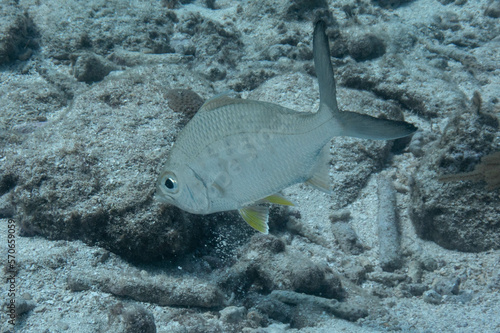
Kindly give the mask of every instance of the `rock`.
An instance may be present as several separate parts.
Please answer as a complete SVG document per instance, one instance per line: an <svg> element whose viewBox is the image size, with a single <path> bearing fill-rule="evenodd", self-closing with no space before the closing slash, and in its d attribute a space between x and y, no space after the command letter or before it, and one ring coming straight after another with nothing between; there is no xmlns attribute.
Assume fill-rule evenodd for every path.
<svg viewBox="0 0 500 333"><path fill-rule="evenodd" d="M114 51L120 49L151 54L174 52L170 44L170 37L173 33L173 25L177 19L169 9L162 7L159 1L146 9L134 4L127 6L115 6L111 9L103 8L89 8L80 3L73 6L67 6L51 10L49 6L47 11L31 11L35 16L39 16L36 21L40 29L44 46L44 51L47 56L60 60L69 60L73 55L84 51L103 56L107 56ZM60 20L61 16L68 20Z"/></svg>
<svg viewBox="0 0 500 333"><path fill-rule="evenodd" d="M406 275L402 274L386 272L382 271L375 271L367 274L367 279L381 283L387 286L394 286L398 284L406 279Z"/></svg>
<svg viewBox="0 0 500 333"><path fill-rule="evenodd" d="M0 196L0 217L1 219L6 218L10 218L14 217L15 213L15 208L12 203L12 196L8 194Z"/></svg>
<svg viewBox="0 0 500 333"><path fill-rule="evenodd" d="M245 307L243 307L229 306L220 311L219 310L221 322L222 321L229 324L235 324L240 322L247 317L246 316L247 311Z"/></svg>
<svg viewBox="0 0 500 333"><path fill-rule="evenodd" d="M422 278L422 263L417 260L411 260L408 264L408 272L407 274L413 283L420 283Z"/></svg>
<svg viewBox="0 0 500 333"><path fill-rule="evenodd" d="M331 45L330 52L331 50L331 56L337 58L342 58L346 57L349 53L348 47L349 43L349 39L345 35L341 34L335 39L330 41Z"/></svg>
<svg viewBox="0 0 500 333"><path fill-rule="evenodd" d="M345 138L341 140L336 140L335 151L335 157L332 161L335 172L333 181L335 185L333 189L332 202L333 208L338 209L344 207L355 200L364 186L365 186L370 174L380 169L382 161L387 157L390 151L390 143L384 142L368 141L362 142L356 139ZM367 151L373 152L368 159L362 157Z"/></svg>
<svg viewBox="0 0 500 333"><path fill-rule="evenodd" d="M352 62L341 68L339 73L336 77L339 86L343 86L354 89L366 90L375 94L380 98L387 100L394 100L410 111L426 118L433 118L439 115L443 115L443 110L453 110L462 109L467 102L464 94L458 91L455 85L450 83L442 75L442 70L437 69L427 68L425 72L408 72L408 65L399 61L397 57L394 57L387 54L384 62L379 65L383 67L374 68L367 63L361 62ZM426 87L424 90L415 88L414 81L419 81L426 82ZM431 92L438 90L442 91L446 91L447 98L441 98ZM432 80L428 80L431 75Z"/></svg>
<svg viewBox="0 0 500 333"><path fill-rule="evenodd" d="M284 323L289 323L291 320L293 312L293 307L289 305L284 303L273 297L267 297L259 301L259 303L255 306L256 310L274 320Z"/></svg>
<svg viewBox="0 0 500 333"><path fill-rule="evenodd" d="M347 303L315 296L298 293L290 291L278 290L274 290L270 296L286 304L299 305L307 305L320 308L329 312L340 318L351 321L355 321L368 315L368 310L360 304Z"/></svg>
<svg viewBox="0 0 500 333"><path fill-rule="evenodd" d="M400 247L399 222L396 201L396 194L391 180L382 175L380 175L378 179L378 186L377 190L379 206L378 204L377 223L379 245L379 262L383 270L388 271L393 271L398 268L400 268L402 263Z"/></svg>
<svg viewBox="0 0 500 333"><path fill-rule="evenodd" d="M409 151L416 157L420 157L424 155L424 153L422 149L423 144L422 141L423 135L421 131L417 131L413 136L409 146Z"/></svg>
<svg viewBox="0 0 500 333"><path fill-rule="evenodd" d="M134 333L138 332L145 333L156 333L156 327L154 318L152 313L147 310L141 306L136 305L125 309L123 312L123 319L125 323L127 333Z"/></svg>
<svg viewBox="0 0 500 333"><path fill-rule="evenodd" d="M205 6L208 8L213 10L218 9L218 8L215 3L217 1L213 0L205 0Z"/></svg>
<svg viewBox="0 0 500 333"><path fill-rule="evenodd" d="M374 59L380 57L385 54L386 48L383 39L372 33L368 33L366 34L357 36L357 37L350 38L350 42L347 44L349 55L357 61L362 61Z"/></svg>
<svg viewBox="0 0 500 333"><path fill-rule="evenodd" d="M276 75L274 72L268 70L262 69L252 70L254 69L250 69L242 72L239 76L238 80L234 83L232 83L230 87L236 91L236 92L240 92L246 90L250 91L255 89L262 83Z"/></svg>
<svg viewBox="0 0 500 333"><path fill-rule="evenodd" d="M36 307L36 303L34 301L28 300L23 299L25 298L20 297L16 297L15 299L16 311L16 315L19 316L25 314L30 311Z"/></svg>
<svg viewBox="0 0 500 333"><path fill-rule="evenodd" d="M474 298L475 294L473 291L461 291L459 294L455 295L449 295L443 296L443 301L446 301L446 303L457 304L464 304L468 303Z"/></svg>
<svg viewBox="0 0 500 333"><path fill-rule="evenodd" d="M363 246L356 233L353 229L348 222L336 222L332 224L332 230L334 235L342 250L346 253L350 254L357 255L361 254L364 250Z"/></svg>
<svg viewBox="0 0 500 333"><path fill-rule="evenodd" d="M493 18L500 18L500 0L493 0L492 2L491 0L484 12L484 15Z"/></svg>
<svg viewBox="0 0 500 333"><path fill-rule="evenodd" d="M186 35L176 35L176 38L171 40L171 44L174 49L176 53L186 56L195 56L196 54L196 45L192 43L192 41L186 38Z"/></svg>
<svg viewBox="0 0 500 333"><path fill-rule="evenodd" d="M308 304L298 304L293 307L292 315L290 321L290 328L299 330L303 328L316 326L320 317L325 311L319 308L312 306Z"/></svg>
<svg viewBox="0 0 500 333"><path fill-rule="evenodd" d="M332 213L329 217L330 221L333 223L341 221L347 221L349 220L351 216L351 212L349 210L345 209L341 210L338 210Z"/></svg>
<svg viewBox="0 0 500 333"><path fill-rule="evenodd" d="M217 66L213 67L211 67L208 71L207 78L208 80L213 82L216 81L220 81L225 79L227 75L227 71L224 68Z"/></svg>
<svg viewBox="0 0 500 333"><path fill-rule="evenodd" d="M154 315L142 306L138 305L125 305L122 303L117 303L109 308L108 317L108 326L107 330L111 331L127 333L156 333L156 327Z"/></svg>
<svg viewBox="0 0 500 333"><path fill-rule="evenodd" d="M356 262L352 261L348 261L348 262L343 264L343 275L353 282L359 285L360 284L366 279L366 275L369 269L369 268L362 265Z"/></svg>
<svg viewBox="0 0 500 333"><path fill-rule="evenodd" d="M16 6L5 3L0 9L0 15L1 19L0 24L0 66L16 60L26 61L31 55L33 51L39 48L38 42L39 32L32 19L23 9Z"/></svg>
<svg viewBox="0 0 500 333"><path fill-rule="evenodd" d="M430 256L424 256L421 258L419 258L420 263L422 264L422 268L430 272L431 272L437 269L439 265L438 264L437 260L433 258Z"/></svg>
<svg viewBox="0 0 500 333"><path fill-rule="evenodd" d="M96 271L90 276L86 276L81 272L72 272L68 277L68 287L72 290L85 290L91 288L95 288L107 293L123 297L128 297L137 301L157 304L161 306L191 306L207 308L215 308L224 305L224 297L220 290L214 285L195 278L172 278L165 276L151 276L148 274L142 274L139 278L132 273L125 274L101 269Z"/></svg>
<svg viewBox="0 0 500 333"><path fill-rule="evenodd" d="M489 289L494 290L500 289L500 272L499 270L496 274L489 279L488 285L487 285Z"/></svg>
<svg viewBox="0 0 500 333"><path fill-rule="evenodd" d="M424 292L425 292L429 289L426 285L419 283L403 283L399 284L397 288L398 288L402 291L408 293L407 297L416 296L422 296Z"/></svg>
<svg viewBox="0 0 500 333"><path fill-rule="evenodd" d="M292 51L293 47L289 45L276 44L263 51L261 57L266 60L272 61L276 61L277 60L281 57L285 57Z"/></svg>
<svg viewBox="0 0 500 333"><path fill-rule="evenodd" d="M67 285L69 290L77 292L81 291L88 290L92 287L92 283L93 284L91 280L87 278L85 274L69 274L67 278Z"/></svg>
<svg viewBox="0 0 500 333"><path fill-rule="evenodd" d="M289 19L303 20L307 18L311 15L313 11L319 8L328 8L327 1L325 0L292 0L291 3L286 12L286 18Z"/></svg>
<svg viewBox="0 0 500 333"><path fill-rule="evenodd" d="M56 323L57 327L61 328L60 329L60 330L65 331L69 329L69 325L67 323L60 321Z"/></svg>
<svg viewBox="0 0 500 333"><path fill-rule="evenodd" d="M459 293L460 284L461 280L460 278L452 278L448 279L442 278L437 280L432 284L432 288L441 295L443 296L448 295L458 295Z"/></svg>
<svg viewBox="0 0 500 333"><path fill-rule="evenodd" d="M51 123L46 119L50 118L54 119L68 103L68 98L71 96L70 85L78 84L75 79L68 74L63 77L71 81L67 91L63 87L66 83L62 83L63 79L58 82L51 82L50 76L54 73L52 72L53 66L44 64L39 67L39 73L17 76L15 80L5 80L2 84L2 89L0 89L0 108L2 111L2 118L0 128L0 142L21 143L30 138L33 133L39 132L47 127ZM0 173L0 195L11 189L18 184L19 174L16 172L7 172L3 169Z"/></svg>
<svg viewBox="0 0 500 333"><path fill-rule="evenodd" d="M374 3L382 7L389 8L395 8L401 6L401 5L411 1L413 0L372 0Z"/></svg>
<svg viewBox="0 0 500 333"><path fill-rule="evenodd" d="M196 56L195 60L202 59L210 64L215 63L226 66L234 66L242 56L243 48L243 44L241 40L241 34L233 23L222 24L213 20L208 16L203 16L198 13L189 13L181 18L178 26L179 32L190 35L189 38L196 48Z"/></svg>
<svg viewBox="0 0 500 333"><path fill-rule="evenodd" d="M428 303L438 305L436 304L440 304L442 300L442 296L434 290L432 289L425 292L424 292L423 296L423 300Z"/></svg>
<svg viewBox="0 0 500 333"><path fill-rule="evenodd" d="M241 250L242 255L239 261L220 277L219 284L225 289L236 294L242 294L252 290L265 293L272 290L290 290L330 298L341 298L343 291L339 278L325 266L315 264L303 254L296 252L290 253L286 250L283 242L274 236L261 234L253 236L248 245Z"/></svg>
<svg viewBox="0 0 500 333"><path fill-rule="evenodd" d="M433 141L437 139L435 134L431 132L425 131L418 131L412 136L411 141L408 147L409 151L416 157L421 157L425 154L425 150L424 148L428 143Z"/></svg>
<svg viewBox="0 0 500 333"><path fill-rule="evenodd" d="M467 112L458 114L449 122L440 140L430 149L413 176L413 183L411 187L411 196L410 215L418 235L423 239L431 240L448 249L470 252L474 252L500 248L500 221L498 217L500 213L500 197L497 189L488 189L487 184L479 178L479 182L461 181L460 174L472 171L481 160L491 152L500 150L500 144L498 140L499 120L493 115L471 110ZM439 181L439 177L445 175L451 179L454 174L456 178L444 183Z"/></svg>
<svg viewBox="0 0 500 333"><path fill-rule="evenodd" d="M196 113L204 103L204 99L200 97L197 93L189 89L170 89L166 91L165 96L168 101L169 107L175 112L181 113L183 117L182 125L185 125Z"/></svg>
<svg viewBox="0 0 500 333"><path fill-rule="evenodd" d="M74 66L74 75L77 80L83 82L90 83L100 81L104 79L111 71L118 69L118 67L104 58L95 54L87 53L78 57Z"/></svg>
<svg viewBox="0 0 500 333"><path fill-rule="evenodd" d="M9 174L5 174L0 177L0 196L2 196L6 193L8 192L16 186L18 179L18 178L15 174L7 173Z"/></svg>
<svg viewBox="0 0 500 333"><path fill-rule="evenodd" d="M177 132L177 115L166 107L163 92L169 88L169 80L179 72L175 65L169 65L166 73L156 68L140 69L114 74L114 78L89 87L73 100L71 107L57 121L35 131L23 139L20 146L11 147L0 171L0 179L17 179L15 188L11 189L12 201L17 210L21 234L26 236L41 235L50 239L80 239L89 244L97 244L128 259L143 262L178 256L190 251L202 239L208 225L202 223L202 218L185 213L174 207L160 204L154 199L155 183L174 138L173 133ZM131 95L140 96L142 107L128 101ZM143 75L148 76L152 83L147 85L136 84L143 79ZM4 181L5 189L12 188L12 181ZM201 78L197 81L202 85L206 81ZM23 118L24 112L18 113Z"/></svg>
<svg viewBox="0 0 500 333"><path fill-rule="evenodd" d="M264 327L268 326L268 320L267 316L259 311L255 310L252 310L248 312L247 317L248 325L251 327L255 328L260 327Z"/></svg>

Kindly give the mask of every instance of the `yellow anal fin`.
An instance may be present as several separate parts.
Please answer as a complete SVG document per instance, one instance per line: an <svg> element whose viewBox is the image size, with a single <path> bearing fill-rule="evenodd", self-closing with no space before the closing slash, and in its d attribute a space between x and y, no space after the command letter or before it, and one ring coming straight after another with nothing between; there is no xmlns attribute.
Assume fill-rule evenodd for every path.
<svg viewBox="0 0 500 333"><path fill-rule="evenodd" d="M264 234L268 234L268 222L269 208L265 206L260 206L256 205L254 206L250 206L242 208L238 210L243 219L253 228L258 231Z"/></svg>
<svg viewBox="0 0 500 333"><path fill-rule="evenodd" d="M295 206L295 204L280 194L276 193L276 194L266 197L259 201L264 202L275 204L289 206Z"/></svg>

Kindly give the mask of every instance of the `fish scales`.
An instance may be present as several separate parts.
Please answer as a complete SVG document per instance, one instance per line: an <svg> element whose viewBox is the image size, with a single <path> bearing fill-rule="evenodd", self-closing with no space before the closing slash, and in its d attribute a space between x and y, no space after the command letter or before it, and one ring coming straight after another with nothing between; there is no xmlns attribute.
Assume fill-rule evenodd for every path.
<svg viewBox="0 0 500 333"><path fill-rule="evenodd" d="M175 146L190 158L188 164L204 179L216 181L221 174L225 174L231 182L220 185L221 191L212 191L213 195L219 192L221 198L228 196L231 200L219 200L212 202L212 210L217 211L235 209L272 194L295 183L305 181L309 178L313 165L311 161L332 136L331 126L325 126L325 120L310 113L301 113L270 104L256 101L252 103L241 103L225 106L218 109L204 112L190 122L179 139L180 144ZM227 166L232 161L240 166L237 170L232 170Z"/></svg>
<svg viewBox="0 0 500 333"><path fill-rule="evenodd" d="M179 135L158 178L156 197L160 201L175 205L186 211L197 214L207 214L221 211L238 210L245 221L259 232L268 233L268 207L265 202L286 205L294 205L277 192L299 182L306 182L329 193L329 142L332 137L340 135L379 140L394 139L410 135L416 131L416 127L406 122L381 119L351 112L340 112L337 107L335 82L330 58L328 40L325 33L325 23L320 21L315 24L313 43L313 55L320 91L320 106L317 112L298 112L272 103L232 98L225 95L215 97L205 102Z"/></svg>
<svg viewBox="0 0 500 333"><path fill-rule="evenodd" d="M312 113L299 112L274 105L270 103L255 101L249 101L247 102L223 106L215 110L207 111L200 110L196 117L186 126L183 132L179 135L178 142L182 142L182 150L188 155L195 157L212 143L229 136L240 134L259 134L252 142L265 138L265 134L272 135L300 135L312 131L318 127L319 123L332 118L331 115L326 115L323 120L311 117ZM324 134L321 136L326 136L330 135L327 140L331 138L331 134ZM332 129L327 129L328 133L332 133Z"/></svg>

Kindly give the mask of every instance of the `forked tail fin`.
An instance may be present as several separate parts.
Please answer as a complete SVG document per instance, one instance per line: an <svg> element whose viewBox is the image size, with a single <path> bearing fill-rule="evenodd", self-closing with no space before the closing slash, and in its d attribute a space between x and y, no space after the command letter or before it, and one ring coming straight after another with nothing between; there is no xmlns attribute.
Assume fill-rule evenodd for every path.
<svg viewBox="0 0 500 333"><path fill-rule="evenodd" d="M320 94L320 108L326 106L331 109L332 112L338 112L336 96L336 88L332 65L331 63L328 38L325 33L326 25L324 21L318 21L315 26L313 38L313 54L316 74L318 79Z"/></svg>
<svg viewBox="0 0 500 333"><path fill-rule="evenodd" d="M342 129L340 135L375 140L390 140L405 137L412 134L417 131L418 128L412 124L402 121L397 121L385 119L375 118L367 115L344 111L339 113L339 120Z"/></svg>
<svg viewBox="0 0 500 333"><path fill-rule="evenodd" d="M336 88L333 70L330 57L329 44L328 39L325 32L326 26L325 22L320 20L315 25L313 40L313 52L316 74L318 79L320 95L320 113L326 112L326 108L333 116L333 121L336 126L332 126L335 132L334 135L348 136L368 139L381 140L395 139L407 136L415 132L418 128L413 125L402 121L396 121L376 118L366 115L350 112L339 112L336 97Z"/></svg>

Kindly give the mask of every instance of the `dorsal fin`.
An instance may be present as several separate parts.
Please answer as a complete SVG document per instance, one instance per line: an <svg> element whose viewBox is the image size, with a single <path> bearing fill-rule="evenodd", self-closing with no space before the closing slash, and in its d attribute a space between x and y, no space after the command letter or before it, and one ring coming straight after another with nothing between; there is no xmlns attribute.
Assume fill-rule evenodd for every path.
<svg viewBox="0 0 500 333"><path fill-rule="evenodd" d="M200 112L207 112L227 105L236 104L243 104L248 103L246 100L238 98L230 97L234 94L231 92L226 92L214 96L206 101L205 102L201 107L199 111Z"/></svg>

